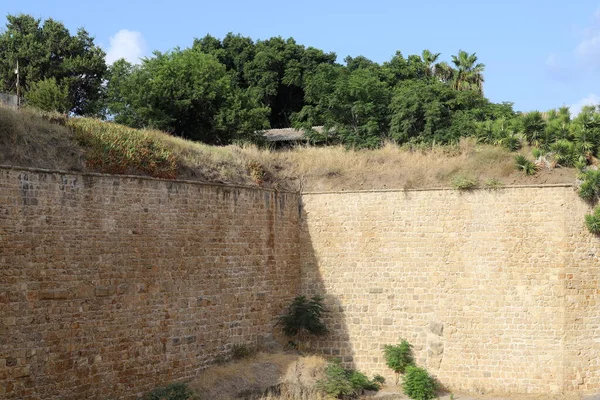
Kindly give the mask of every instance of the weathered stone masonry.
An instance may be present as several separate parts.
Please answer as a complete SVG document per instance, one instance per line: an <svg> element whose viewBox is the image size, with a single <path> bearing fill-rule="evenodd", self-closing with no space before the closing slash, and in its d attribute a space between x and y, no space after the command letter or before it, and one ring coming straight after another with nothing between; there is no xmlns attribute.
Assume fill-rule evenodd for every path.
<svg viewBox="0 0 600 400"><path fill-rule="evenodd" d="M581 201L572 187L546 186L463 193L447 190L308 194L302 197L306 216L302 232L303 288L304 293L325 294L331 311L328 325L336 327L334 334L316 346L326 353L334 353L359 369L392 377L382 358L382 346L405 338L414 344L418 362L425 366L450 388L470 391L527 393L600 392L600 240L588 233L582 221L589 207Z"/></svg>
<svg viewBox="0 0 600 400"><path fill-rule="evenodd" d="M272 333L274 319L297 293L299 280L298 229L299 212L297 195L242 188L124 177L30 171L0 168L0 399L85 399L135 398L136 394L166 383L191 377L206 365L227 354L235 343L255 343Z"/></svg>
<svg viewBox="0 0 600 400"><path fill-rule="evenodd" d="M532 393L600 392L600 326L599 239L586 232L582 219L588 209L571 187L557 186L511 188L463 193L449 190L330 193L299 195L247 188L139 178L0 168L0 399L128 399L164 383L191 378L216 359L228 355L233 344L259 342L272 333L275 318L296 294L324 294L330 311L327 321L333 335L315 344L318 350L341 357L346 363L367 372L391 376L382 359L382 346L406 338L415 345L417 360L453 390Z"/></svg>

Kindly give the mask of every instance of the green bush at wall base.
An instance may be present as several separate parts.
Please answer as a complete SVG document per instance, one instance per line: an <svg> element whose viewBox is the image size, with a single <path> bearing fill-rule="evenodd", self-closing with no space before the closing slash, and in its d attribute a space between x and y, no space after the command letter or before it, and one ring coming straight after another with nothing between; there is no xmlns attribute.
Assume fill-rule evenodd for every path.
<svg viewBox="0 0 600 400"><path fill-rule="evenodd" d="M354 397L362 394L365 390L378 391L385 380L383 377L377 375L371 380L362 372L350 369L344 369L339 360L334 360L329 363L325 370L325 379L321 380L317 382L317 389L335 398Z"/></svg>
<svg viewBox="0 0 600 400"><path fill-rule="evenodd" d="M399 374L404 373L407 367L414 364L414 360L412 352L412 345L407 340L403 339L398 345L384 345L384 356L387 366L395 372L396 376L396 384L398 384Z"/></svg>
<svg viewBox="0 0 600 400"><path fill-rule="evenodd" d="M406 395L415 400L429 400L435 398L436 385L434 380L425 369L414 366L407 366L405 374L403 378L403 390Z"/></svg>
<svg viewBox="0 0 600 400"><path fill-rule="evenodd" d="M197 399L193 391L189 389L187 385L182 383L175 383L167 386L155 389L143 396L138 400L193 400Z"/></svg>

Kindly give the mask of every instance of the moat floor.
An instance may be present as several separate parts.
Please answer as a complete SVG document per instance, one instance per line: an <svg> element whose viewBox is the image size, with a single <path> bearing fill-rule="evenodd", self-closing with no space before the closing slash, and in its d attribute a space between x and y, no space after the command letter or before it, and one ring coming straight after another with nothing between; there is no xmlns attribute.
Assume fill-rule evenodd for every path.
<svg viewBox="0 0 600 400"><path fill-rule="evenodd" d="M439 397L439 400L600 400L600 395L589 395L587 396L575 394L567 395L562 394L552 395L497 395L455 394L447 394ZM392 387L384 387L382 390L370 396L366 396L365 399L390 400L410 399L409 397L403 394L401 387Z"/></svg>

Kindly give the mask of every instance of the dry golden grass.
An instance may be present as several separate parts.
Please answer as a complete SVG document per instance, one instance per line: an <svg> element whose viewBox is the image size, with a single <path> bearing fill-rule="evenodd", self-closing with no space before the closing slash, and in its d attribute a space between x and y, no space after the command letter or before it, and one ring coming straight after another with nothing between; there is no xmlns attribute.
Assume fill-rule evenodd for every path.
<svg viewBox="0 0 600 400"><path fill-rule="evenodd" d="M19 113L9 109L0 107L0 164L72 171L84 170L84 157L82 149L75 143L72 131L58 124L49 122L36 113L25 110Z"/></svg>
<svg viewBox="0 0 600 400"><path fill-rule="evenodd" d="M325 399L322 395L314 389L317 380L322 378L327 361L323 357L311 356L301 356L297 354L275 353L258 353L256 356L233 362L208 368L199 375L197 379L190 383L189 387L199 394L201 398L220 400L238 398L294 400L314 400Z"/></svg>
<svg viewBox="0 0 600 400"><path fill-rule="evenodd" d="M84 153L88 161L85 168L101 172L106 170L123 173L162 176L210 182L247 185L304 192L325 191L389 189L413 189L451 187L457 176L478 182L479 187L499 187L503 185L573 183L576 170L563 168L551 170L545 169L533 176L526 176L515 169L514 154L498 146L477 144L473 139L464 139L456 146L413 147L401 146L389 143L377 150L348 150L341 146L321 147L301 146L285 150L271 150L251 145L210 146L185 140L154 130L136 130L108 122L86 119L65 122L75 130L85 125L86 140L75 143L73 134L66 127L46 121L30 112L18 113L8 110L0 110L0 162L6 164L59 169L82 169L81 157ZM143 157L135 157L137 145L139 153L148 152L148 148L157 148L176 163L176 170L158 169L161 174L155 175ZM137 160L132 165L104 168L97 160L111 157L98 157L98 149L114 149L115 145L126 150L125 155L133 152L134 157L121 157L116 159ZM131 138L122 142L114 139L120 136ZM522 153L530 155L532 149L524 149ZM151 167L157 161L150 158Z"/></svg>
<svg viewBox="0 0 600 400"><path fill-rule="evenodd" d="M442 187L451 187L453 179L457 176L468 177L482 184L492 181L508 185L543 183L572 183L576 172L571 169L544 170L534 177L526 177L515 169L514 154L500 147L478 144L472 139L463 139L457 146L438 146L426 148L414 149L389 143L380 149L372 150L347 150L341 146L316 148L312 147L301 147L289 151L273 153L269 156L276 160L275 165L283 166L279 173L288 181L298 181L304 191L356 190L391 189L416 189Z"/></svg>

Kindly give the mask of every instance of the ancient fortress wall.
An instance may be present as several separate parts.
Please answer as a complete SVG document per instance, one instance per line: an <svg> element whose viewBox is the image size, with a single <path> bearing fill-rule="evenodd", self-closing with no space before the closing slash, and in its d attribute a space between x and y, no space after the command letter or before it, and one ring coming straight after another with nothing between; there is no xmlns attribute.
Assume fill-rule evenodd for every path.
<svg viewBox="0 0 600 400"><path fill-rule="evenodd" d="M443 383L454 390L531 393L600 392L600 240L586 232L582 217L589 209L569 186L528 187L461 193L450 190L330 193L298 195L246 188L139 178L0 168L0 399L128 399L162 384L190 378L211 363L230 354L233 344L262 342L272 334L275 318L296 294L324 294L330 312L327 321L332 335L313 343L319 351L341 357L348 365L392 378L382 359L382 346L407 338L414 345L418 363L428 368Z"/></svg>
<svg viewBox="0 0 600 400"><path fill-rule="evenodd" d="M259 342L272 333L275 318L297 293L300 280L299 255L299 200L297 195L260 190L149 179L0 168L0 399L100 399L135 398L137 394L163 384L191 377L208 364L229 354L233 344Z"/></svg>
<svg viewBox="0 0 600 400"><path fill-rule="evenodd" d="M406 338L414 345L418 363L428 368L444 384L453 389L484 392L555 393L575 391L599 393L600 389L600 240L587 232L582 220L588 209L571 187L545 187L504 188L497 191L480 190L466 193L448 190L307 194L303 196L304 211L301 254L303 270L302 287L306 294L324 294L331 313L327 321L333 335L315 344L322 352L339 356L348 364L370 373L379 373L393 379L382 358L382 347Z"/></svg>

